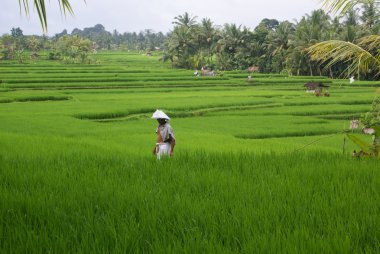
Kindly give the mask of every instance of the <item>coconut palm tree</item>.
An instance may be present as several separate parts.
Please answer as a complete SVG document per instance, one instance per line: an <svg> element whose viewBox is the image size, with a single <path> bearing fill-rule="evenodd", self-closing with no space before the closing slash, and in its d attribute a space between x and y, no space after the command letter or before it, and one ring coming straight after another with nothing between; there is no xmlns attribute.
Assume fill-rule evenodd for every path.
<svg viewBox="0 0 380 254"><path fill-rule="evenodd" d="M279 72L285 68L287 57L287 53L289 46L290 38L293 34L295 30L295 25L287 21L283 21L285 22L281 22L275 30L270 32L267 38L267 47L268 53L270 53L274 60L275 59L277 60L272 62L273 70Z"/></svg>
<svg viewBox="0 0 380 254"><path fill-rule="evenodd" d="M368 31L373 34L378 34L380 26L379 28L380 13L374 1L375 0L369 0L367 3L363 4L363 10L361 20L363 23L364 29Z"/></svg>
<svg viewBox="0 0 380 254"><path fill-rule="evenodd" d="M218 41L215 49L217 57L218 64L221 69L236 69L246 67L245 59L243 59L246 54L244 48L247 48L250 42L250 38L252 34L248 28L239 26L235 24L225 24L223 29L221 33L221 37Z"/></svg>
<svg viewBox="0 0 380 254"><path fill-rule="evenodd" d="M298 75L303 73L304 74L314 75L316 69L319 70L319 66L312 62L310 58L306 53L307 49L312 45L319 42L330 39L332 35L332 26L330 23L330 17L322 10L315 10L310 15L306 15L300 20L296 26L294 33L290 37L289 43L292 49L289 56L289 61L294 69L294 72Z"/></svg>
<svg viewBox="0 0 380 254"><path fill-rule="evenodd" d="M192 16L188 13L186 11L184 15L175 16L177 17L173 18L176 20L171 23L178 26L184 26L188 28L194 27L195 26L197 22L196 23L197 16Z"/></svg>
<svg viewBox="0 0 380 254"><path fill-rule="evenodd" d="M308 51L312 59L326 64L326 68L328 68L339 63L348 63L345 73L345 76L357 75L359 79L361 74L366 74L371 73L376 76L380 74L380 55L377 50L380 46L380 35L372 35L361 38L357 44L348 41L332 40L318 43L310 47Z"/></svg>
<svg viewBox="0 0 380 254"><path fill-rule="evenodd" d="M47 31L47 16L46 9L45 0L33 0L33 5L36 9L39 17L42 28L45 31ZM70 0L58 0L61 12L64 14L69 13L69 14L73 14L73 10L69 1ZM27 15L29 15L29 0L19 0L20 10L21 10L23 5L23 7L26 14Z"/></svg>
<svg viewBox="0 0 380 254"><path fill-rule="evenodd" d="M343 75L349 76L355 74L360 77L361 73L365 75L371 73L377 76L380 74L380 55L377 50L380 46L380 35L369 35L357 40L357 43L353 42L337 40L331 40L318 43L308 48L308 52L313 60L319 61L321 63L326 63L326 68L328 68L339 63L344 63L348 65ZM357 5L363 3L363 1L353 0L324 0L324 6L329 10L338 13L349 13ZM380 3L378 0L373 0L375 4Z"/></svg>
<svg viewBox="0 0 380 254"><path fill-rule="evenodd" d="M346 14L344 23L344 28L341 34L342 34L341 40L352 42L354 42L361 37L365 35L362 33L363 29L360 29L359 24L359 11L360 10L352 8L354 9L349 9Z"/></svg>
<svg viewBox="0 0 380 254"><path fill-rule="evenodd" d="M207 57L207 64L209 65L211 64L212 52L213 47L216 45L217 41L219 38L219 31L214 25L212 21L208 18L203 18L199 27L199 34L198 32L200 39L200 46L205 53Z"/></svg>
<svg viewBox="0 0 380 254"><path fill-rule="evenodd" d="M189 62L189 58L195 54L197 50L196 46L193 40L194 30L187 27L183 25L184 26L175 26L173 30L167 40L166 45L166 51L162 59L163 61L170 60L174 66L184 68L192 68L193 66Z"/></svg>

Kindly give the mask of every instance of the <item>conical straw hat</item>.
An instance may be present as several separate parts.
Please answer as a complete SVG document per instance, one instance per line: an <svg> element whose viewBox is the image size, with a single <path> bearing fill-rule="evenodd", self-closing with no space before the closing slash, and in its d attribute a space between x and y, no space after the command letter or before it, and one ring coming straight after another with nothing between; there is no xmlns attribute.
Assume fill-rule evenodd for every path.
<svg viewBox="0 0 380 254"><path fill-rule="evenodd" d="M167 116L164 112L160 110L157 110L153 113L152 118L153 119L166 119L170 120L169 116Z"/></svg>

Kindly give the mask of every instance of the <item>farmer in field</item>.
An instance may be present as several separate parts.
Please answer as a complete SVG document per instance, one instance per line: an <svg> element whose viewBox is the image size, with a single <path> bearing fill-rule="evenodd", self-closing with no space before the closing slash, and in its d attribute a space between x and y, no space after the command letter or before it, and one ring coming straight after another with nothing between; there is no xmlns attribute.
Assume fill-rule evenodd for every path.
<svg viewBox="0 0 380 254"><path fill-rule="evenodd" d="M168 122L170 119L164 112L160 110L156 110L153 114L152 119L156 119L157 120L159 125L158 126L156 132L157 136L156 145L153 151L153 154L155 154L157 158L158 159L159 159L163 156L173 156L174 148L176 143L174 133L172 128Z"/></svg>

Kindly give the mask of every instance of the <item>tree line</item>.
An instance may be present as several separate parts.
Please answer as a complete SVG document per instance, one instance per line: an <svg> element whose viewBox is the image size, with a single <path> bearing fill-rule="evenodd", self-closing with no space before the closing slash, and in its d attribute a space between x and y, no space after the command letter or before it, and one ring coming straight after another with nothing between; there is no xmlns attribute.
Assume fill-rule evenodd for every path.
<svg viewBox="0 0 380 254"><path fill-rule="evenodd" d="M152 51L156 50L161 49L165 41L166 37L162 32L155 33L152 29L146 29L138 33L134 32L129 32L119 33L116 29L111 32L105 30L105 26L98 24L93 27L85 28L82 30L76 28L72 31L71 35L77 35L83 38L87 38L96 43L96 47L102 49L114 49L148 51ZM61 34L57 34L58 37L65 33L68 34L65 29Z"/></svg>
<svg viewBox="0 0 380 254"><path fill-rule="evenodd" d="M91 63L90 55L97 50L104 49L132 50L149 51L158 50L163 51L162 61L171 61L173 67L199 69L203 66L207 66L212 69L225 70L246 69L250 66L256 66L260 72L271 73L286 73L290 75L324 75L332 77L348 76L358 72L359 68L353 62L362 62L363 58L343 57L335 52L335 59L328 59L334 53L330 50L339 48L342 42L352 46L362 46L364 37L379 35L380 29L380 16L376 1L370 0L359 6L354 5L347 9L342 15L333 18L322 10L316 10L304 16L298 21L279 21L275 19L264 19L253 29L234 24L216 25L208 18L204 18L198 21L197 17L185 13L174 18L173 27L169 33L165 34L161 32L156 33L149 29L139 32L120 33L116 30L109 32L100 24L82 30L77 28L73 30L70 35L65 29L51 37L43 36L25 36L20 28L12 28L11 33L0 36L0 59L16 59L21 62L28 57L37 58L39 50L48 50L50 59L59 59L65 62ZM372 79L376 78L378 73L375 67L371 68L367 65L359 71L363 73L361 78ZM375 54L378 47L377 38L372 36L372 40L364 39L364 45L370 46L369 53ZM335 47L331 47L331 42L340 42ZM327 40L328 44L320 45ZM353 52L351 47L348 52Z"/></svg>
<svg viewBox="0 0 380 254"><path fill-rule="evenodd" d="M55 39L44 36L25 36L20 28L12 28L11 34L6 34L0 37L0 60L17 60L20 64L29 59L34 60L40 58L41 51L48 51L48 59L53 60L61 60L66 63L90 63L91 61L90 55L93 51L93 44L90 40L82 38L78 36L69 36L65 35Z"/></svg>
<svg viewBox="0 0 380 254"><path fill-rule="evenodd" d="M116 29L112 33L107 31L103 25L99 24L92 27L82 29L75 28L70 34L66 29L50 37L46 36L25 36L20 28L12 28L9 34L5 34L0 37L0 60L16 60L22 62L29 58L35 59L39 57L38 52L42 50L49 51L48 58L52 60L58 59L68 63L87 63L92 62L90 55L98 50L128 50L147 51L162 50L167 36L160 32L156 33L149 29L136 33L137 32L119 33Z"/></svg>
<svg viewBox="0 0 380 254"><path fill-rule="evenodd" d="M185 13L174 18L172 30L168 36L165 45L164 61L170 61L174 67L199 69L203 66L207 66L213 69L225 70L246 69L250 66L257 66L261 72L272 73L286 72L290 75L323 75L334 77L352 75L353 70L349 70L350 60L339 59L331 65L327 64L316 56L312 57L308 49L317 43L331 40L344 41L353 44L360 42L363 37L380 33L380 15L375 1L367 1L358 8L352 7L340 16L332 17L322 10L315 10L295 22L285 21L279 21L275 19L264 19L252 30L246 27L233 24L226 24L222 26L215 25L209 18L202 18L199 23L196 17ZM366 73L365 78L375 78L376 73Z"/></svg>

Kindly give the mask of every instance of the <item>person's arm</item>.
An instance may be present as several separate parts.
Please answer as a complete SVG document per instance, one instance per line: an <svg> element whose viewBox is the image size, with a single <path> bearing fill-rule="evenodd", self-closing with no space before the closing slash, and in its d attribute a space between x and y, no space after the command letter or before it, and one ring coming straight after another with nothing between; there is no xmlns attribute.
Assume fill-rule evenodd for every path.
<svg viewBox="0 0 380 254"><path fill-rule="evenodd" d="M174 148L176 144L176 141L174 137L172 136L171 135L171 140L170 144L171 144L170 156L173 156Z"/></svg>
<svg viewBox="0 0 380 254"><path fill-rule="evenodd" d="M157 153L157 143L160 143L160 136L161 138L160 130L158 127L156 130L157 139L156 140L156 144L152 151L153 155L156 155Z"/></svg>
<svg viewBox="0 0 380 254"><path fill-rule="evenodd" d="M152 151L153 155L156 155L157 151L157 148L156 145Z"/></svg>

